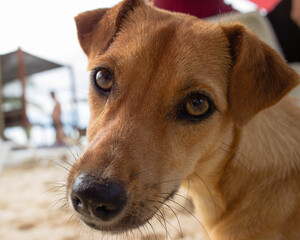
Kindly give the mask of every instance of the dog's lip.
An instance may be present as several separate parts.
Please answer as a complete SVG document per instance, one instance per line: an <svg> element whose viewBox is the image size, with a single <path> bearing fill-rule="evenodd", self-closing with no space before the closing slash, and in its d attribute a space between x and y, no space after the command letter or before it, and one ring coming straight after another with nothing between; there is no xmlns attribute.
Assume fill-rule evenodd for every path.
<svg viewBox="0 0 300 240"><path fill-rule="evenodd" d="M155 216L155 214L151 215L147 218L143 219L143 220L139 217L125 214L121 217L111 222L104 222L100 221L97 219L92 219L81 215L81 220L87 225L92 228L96 230L108 232L115 234L121 233L132 229L138 228L145 224ZM176 188L176 189L166 196L164 200L163 201L165 202L169 200L174 197L174 196L178 190L178 188ZM140 220L139 222L132 222L129 220L135 219L137 219L136 218Z"/></svg>
<svg viewBox="0 0 300 240"><path fill-rule="evenodd" d="M129 219L135 218L135 216L128 215L122 220L116 224L111 225L109 226L105 224L103 226L100 222L98 223L93 222L93 219L92 221L85 219L81 218L82 221L88 226L96 230L104 232L108 232L112 234L120 234L130 230L137 229L142 226L148 223L154 215L150 216L148 217L150 218L146 218L141 221L137 222L130 222L130 219L128 222L128 218Z"/></svg>
<svg viewBox="0 0 300 240"><path fill-rule="evenodd" d="M101 221L101 220L80 215L79 217L81 221L90 227L96 230L102 231L117 232L118 228L114 227L112 223L111 222L107 222L107 223Z"/></svg>
<svg viewBox="0 0 300 240"><path fill-rule="evenodd" d="M103 227L100 227L100 226L96 224L82 219L83 222L90 227L97 230L104 231L111 231L110 228L107 228L107 229Z"/></svg>
<svg viewBox="0 0 300 240"><path fill-rule="evenodd" d="M112 225L108 224L97 223L92 220L89 220L85 218L81 218L81 219L85 224L94 229L97 230L105 232L109 232L113 234L117 234L125 232L129 230L137 228L146 223L149 219L144 221L143 223L128 225L124 225L126 224L122 223L127 221L121 221ZM132 216L128 216L129 218Z"/></svg>

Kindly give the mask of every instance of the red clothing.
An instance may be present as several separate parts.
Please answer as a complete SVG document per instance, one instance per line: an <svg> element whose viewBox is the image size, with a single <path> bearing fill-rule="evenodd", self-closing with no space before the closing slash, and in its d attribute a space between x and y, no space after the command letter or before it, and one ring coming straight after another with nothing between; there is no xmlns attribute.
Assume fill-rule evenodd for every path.
<svg viewBox="0 0 300 240"><path fill-rule="evenodd" d="M266 9L268 13L269 12L272 11L281 0L249 0L251 1L257 5L259 9Z"/></svg>
<svg viewBox="0 0 300 240"><path fill-rule="evenodd" d="M222 0L155 0L154 2L157 7L168 10L177 12L181 12L190 14L198 17L199 18L204 18L212 16L223 13L229 12L233 10L230 5L225 4Z"/></svg>

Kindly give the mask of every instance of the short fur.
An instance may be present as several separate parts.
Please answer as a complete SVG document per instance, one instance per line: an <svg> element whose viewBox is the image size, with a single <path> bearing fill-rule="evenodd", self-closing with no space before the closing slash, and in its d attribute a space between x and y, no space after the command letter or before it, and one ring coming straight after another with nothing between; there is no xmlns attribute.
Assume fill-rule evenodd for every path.
<svg viewBox="0 0 300 240"><path fill-rule="evenodd" d="M298 240L300 236L300 110L293 99L285 95L299 83L299 77L274 50L269 47L243 26L239 24L226 25L209 23L188 15L160 10L142 0L125 0L111 9L101 9L80 14L76 19L79 41L89 60L89 70L102 66L112 68L116 77L110 96L102 96L91 84L89 99L91 117L87 132L88 146L83 156L74 163L68 178L68 188L70 193L75 178L82 172L88 171L99 177L113 179L124 184L129 200L123 212L115 219L107 223L92 219L86 219L103 231L120 232L137 227L148 221L167 198L182 185L187 186L187 180L194 181L189 187L196 207L200 213L199 218L204 227L207 240ZM212 98L217 110L208 118L197 123L176 119L175 115L177 103L194 91L207 92Z"/></svg>

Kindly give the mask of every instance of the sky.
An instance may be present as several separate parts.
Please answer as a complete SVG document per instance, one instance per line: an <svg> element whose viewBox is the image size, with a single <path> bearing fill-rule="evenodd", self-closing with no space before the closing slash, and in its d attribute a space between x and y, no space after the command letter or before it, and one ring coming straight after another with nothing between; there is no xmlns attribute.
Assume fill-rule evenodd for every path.
<svg viewBox="0 0 300 240"><path fill-rule="evenodd" d="M77 96L80 100L79 107L80 119L79 124L83 127L87 125L89 114L88 107L86 101L88 93L88 74L86 70L87 64L87 58L83 53L78 43L74 17L82 12L93 9L110 7L121 1L119 0L53 0L49 1L41 0L0 0L0 54L4 54L15 50L19 47L32 54L66 65L70 65L74 71L77 91L76 92ZM32 123L39 122L50 125L51 121L50 115L53 107L53 103L50 98L49 93L52 90L56 91L57 95L63 106L63 119L65 123L70 122L71 110L70 100L71 96L71 88L69 72L66 68L48 71L40 74L36 74L29 78L30 85L27 89L28 101L38 103L40 108L28 104L28 114ZM35 129L33 132L33 145L40 143L47 144L54 140L54 131L49 131L44 135L41 130ZM254 10L256 6L246 0L225 0L225 2L230 3L243 12ZM19 136L16 140L23 144L26 140L25 134L20 134L20 129L11 129L5 133L10 137ZM5 90L5 94L17 94L17 82L15 85L7 86ZM43 140L40 135L47 136Z"/></svg>
<svg viewBox="0 0 300 240"><path fill-rule="evenodd" d="M76 40L76 32L74 20L74 17L81 12L98 8L109 7L121 1L115 0L53 0L49 1L33 0L0 0L0 22L1 36L0 53L14 50L16 46L20 46L29 51L33 51L42 56L43 55L47 57L64 60L66 58L61 55L64 54L72 54L73 49L77 51L79 47ZM64 50L63 52L57 51L57 47Z"/></svg>

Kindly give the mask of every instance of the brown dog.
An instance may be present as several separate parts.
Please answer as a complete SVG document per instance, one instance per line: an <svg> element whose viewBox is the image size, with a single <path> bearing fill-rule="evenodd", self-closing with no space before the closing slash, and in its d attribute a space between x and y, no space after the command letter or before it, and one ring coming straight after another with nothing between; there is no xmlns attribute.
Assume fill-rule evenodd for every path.
<svg viewBox="0 0 300 240"><path fill-rule="evenodd" d="M235 24L226 26L204 22L192 16L160 10L141 0L125 0L111 9L101 9L80 14L76 19L80 44L88 57L91 79L89 100L91 117L87 133L88 145L84 154L73 166L68 177L68 196L79 216L85 223L96 229L117 233L141 226L154 216L163 203L175 194L179 187L191 180L190 190L208 239L215 240L300 240L300 110L286 94L298 84L299 77L278 54L241 25Z"/></svg>

